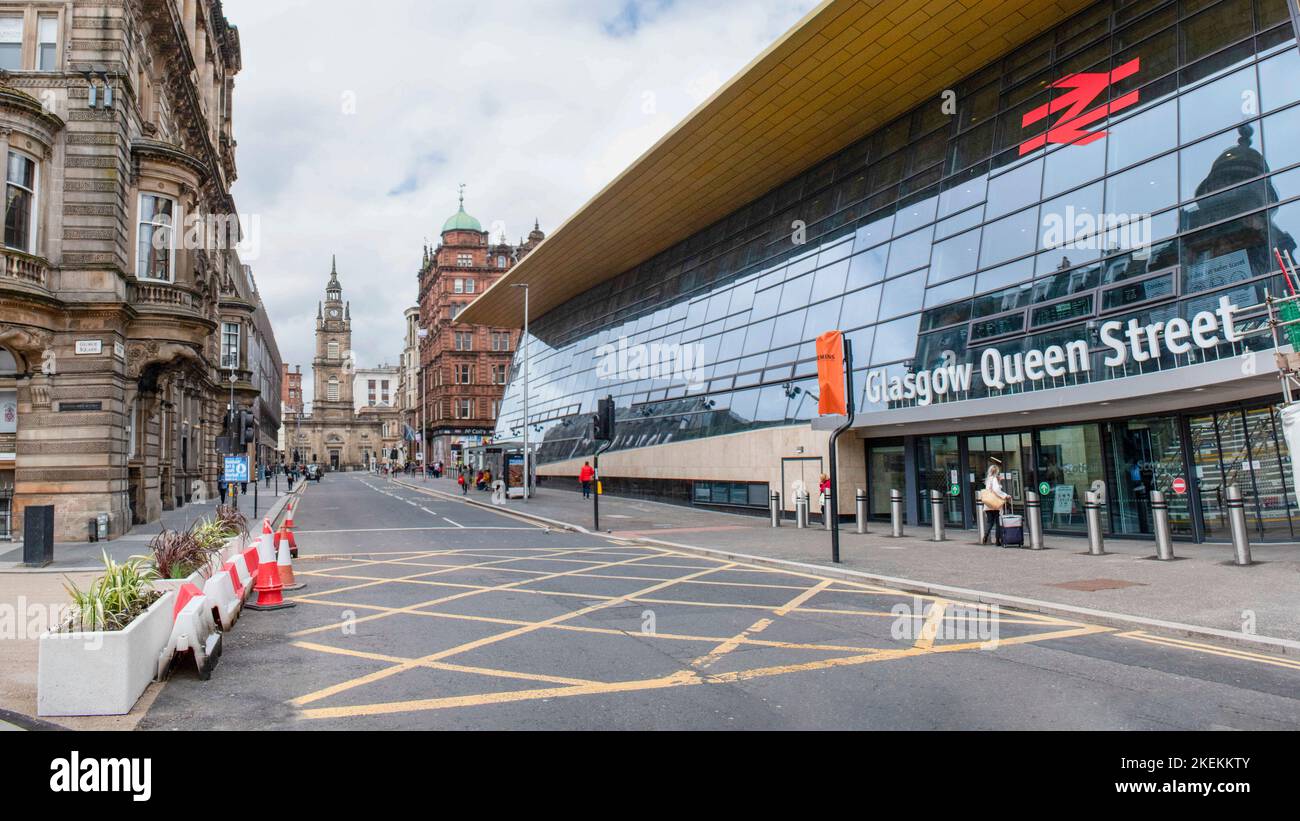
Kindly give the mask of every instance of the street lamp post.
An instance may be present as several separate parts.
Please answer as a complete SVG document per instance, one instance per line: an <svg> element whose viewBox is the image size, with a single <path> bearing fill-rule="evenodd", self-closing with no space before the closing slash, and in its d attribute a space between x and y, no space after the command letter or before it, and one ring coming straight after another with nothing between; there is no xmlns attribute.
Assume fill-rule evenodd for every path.
<svg viewBox="0 0 1300 821"><path fill-rule="evenodd" d="M529 434L529 399L530 377L529 348L529 284L520 283L511 286L517 288L522 288L524 293L524 320L522 340L523 344L522 349L524 373L523 400L523 468L524 500L528 501L530 497L530 457Z"/></svg>
<svg viewBox="0 0 1300 821"><path fill-rule="evenodd" d="M227 435L231 438L228 446L234 451L234 440L236 423L235 416L235 388L237 381L237 376L232 363L228 380L230 384L230 399L228 413ZM226 503L231 504L238 510L238 494L234 487L234 483L228 483L227 488L230 498Z"/></svg>

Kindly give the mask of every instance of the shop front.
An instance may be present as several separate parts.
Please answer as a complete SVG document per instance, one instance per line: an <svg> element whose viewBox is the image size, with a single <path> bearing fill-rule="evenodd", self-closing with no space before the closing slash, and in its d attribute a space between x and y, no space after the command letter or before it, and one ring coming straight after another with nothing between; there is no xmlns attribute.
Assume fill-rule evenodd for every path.
<svg viewBox="0 0 1300 821"><path fill-rule="evenodd" d="M909 511L917 524L932 524L930 491L940 491L947 527L974 528L977 524L977 497L990 466L996 465L1016 509L1024 511L1028 491L1039 494L1045 533L1085 534L1084 501L1090 491L1104 502L1103 528L1110 537L1152 538L1151 493L1160 490L1168 501L1170 525L1176 539L1216 542L1229 540L1225 501L1226 487L1237 484L1246 500L1247 521L1252 541L1285 542L1296 540L1299 526L1290 455L1280 427L1280 396L1274 401L1247 401L1168 414L956 434L933 434L866 440L869 494L873 518L887 518L890 490L912 487ZM913 466L912 482L907 475L908 464Z"/></svg>

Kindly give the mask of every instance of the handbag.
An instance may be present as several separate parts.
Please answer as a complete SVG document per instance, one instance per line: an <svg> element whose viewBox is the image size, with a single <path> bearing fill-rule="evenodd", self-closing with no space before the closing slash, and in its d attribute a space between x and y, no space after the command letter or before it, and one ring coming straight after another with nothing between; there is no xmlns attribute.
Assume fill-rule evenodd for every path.
<svg viewBox="0 0 1300 821"><path fill-rule="evenodd" d="M990 489L986 488L981 490L978 497L980 502L983 504L986 510L1001 511L1005 504L1005 500Z"/></svg>

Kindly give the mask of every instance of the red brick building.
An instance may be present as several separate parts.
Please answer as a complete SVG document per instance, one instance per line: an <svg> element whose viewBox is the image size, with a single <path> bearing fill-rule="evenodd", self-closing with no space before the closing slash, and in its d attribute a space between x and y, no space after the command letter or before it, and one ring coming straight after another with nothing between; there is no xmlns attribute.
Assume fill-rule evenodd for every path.
<svg viewBox="0 0 1300 821"><path fill-rule="evenodd" d="M293 413L301 413L303 409L302 379L301 366L297 366L297 371L291 372L289 364L283 364L281 385L282 397L282 403L287 411Z"/></svg>
<svg viewBox="0 0 1300 821"><path fill-rule="evenodd" d="M512 247L502 235L494 245L478 220L466 213L462 193L459 211L444 223L437 248L425 248L419 279L420 327L428 332L419 345L424 388L424 418L431 460L455 465L463 448L481 444L483 438L492 436L519 335L518 329L451 323L455 316L546 238L537 223L527 239Z"/></svg>

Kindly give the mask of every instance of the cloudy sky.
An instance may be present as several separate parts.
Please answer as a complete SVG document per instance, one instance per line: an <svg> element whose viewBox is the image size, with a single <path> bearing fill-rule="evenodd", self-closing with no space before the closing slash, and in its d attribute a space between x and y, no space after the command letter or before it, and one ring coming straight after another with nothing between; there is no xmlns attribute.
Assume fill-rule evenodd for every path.
<svg viewBox="0 0 1300 821"><path fill-rule="evenodd" d="M234 107L239 169L235 195L240 211L257 219L257 253L244 256L253 267L285 361L310 372L317 301L322 299L332 254L337 254L341 282L352 305L353 343L359 365L394 364L401 354L404 309L414 304L423 243L436 243L441 225L457 208L457 184L467 184L466 209L493 232L517 242L539 218L544 231L553 229L815 5L814 0L416 0L224 0L226 15L241 32L244 70L237 79Z"/></svg>

